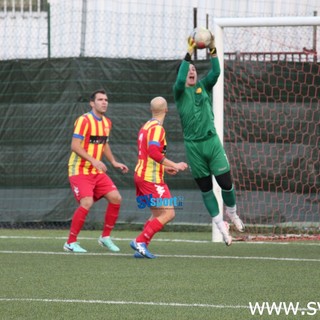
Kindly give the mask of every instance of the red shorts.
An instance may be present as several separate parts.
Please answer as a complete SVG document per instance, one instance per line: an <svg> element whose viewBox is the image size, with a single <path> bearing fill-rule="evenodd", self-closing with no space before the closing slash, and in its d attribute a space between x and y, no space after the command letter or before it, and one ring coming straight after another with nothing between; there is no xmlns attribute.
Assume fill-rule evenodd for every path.
<svg viewBox="0 0 320 320"><path fill-rule="evenodd" d="M114 183L108 175L103 173L104 174L94 174L84 175L82 174L73 176L69 176L69 180L75 199L79 202L82 198L87 197L93 197L94 201L101 199L105 195L114 190L118 190Z"/></svg>
<svg viewBox="0 0 320 320"><path fill-rule="evenodd" d="M142 179L135 174L134 179L135 184L136 188L136 196L150 195L151 193L153 198L171 198L171 195L168 187L167 184L163 183L156 184L156 183L149 182Z"/></svg>

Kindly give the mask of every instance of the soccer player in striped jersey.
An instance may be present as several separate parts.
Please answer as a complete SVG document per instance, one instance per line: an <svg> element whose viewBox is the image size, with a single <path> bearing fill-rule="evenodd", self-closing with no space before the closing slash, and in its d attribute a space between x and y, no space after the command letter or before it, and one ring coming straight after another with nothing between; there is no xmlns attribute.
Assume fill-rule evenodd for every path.
<svg viewBox="0 0 320 320"><path fill-rule="evenodd" d="M121 203L121 196L117 188L110 177L106 173L108 167L101 161L104 155L113 167L119 169L123 173L128 173L128 167L122 163L116 161L111 150L109 143L109 137L112 126L111 120L105 116L108 106L108 98L106 93L103 89L93 92L90 98L91 111L80 116L75 122L71 145L71 153L68 165L68 171L70 184L75 198L79 204L73 215L68 239L63 248L65 251L81 253L82 252L88 252L77 243L77 238L85 222L87 214L94 203L103 197L108 201L108 205L106 209L102 234L97 241L101 246L105 247L114 252L121 251L113 242L110 237L111 232L114 227L118 217Z"/></svg>
<svg viewBox="0 0 320 320"><path fill-rule="evenodd" d="M179 171L183 171L187 168L187 164L183 162L176 163L166 158L166 134L163 125L164 120L168 110L167 101L162 97L156 97L150 102L152 118L142 126L138 134L137 144L138 146L138 160L135 168L134 183L135 181L137 199L145 196L160 200L167 199L171 199L171 195L168 186L164 180L164 172L174 176ZM150 206L151 216L146 222L142 231L135 240L131 241L130 245L136 252L134 257L138 258L145 257L151 259L156 257L148 250L148 246L153 237L157 232L161 231L163 227L175 217L174 205L161 205L166 202L161 201L159 206Z"/></svg>
<svg viewBox="0 0 320 320"><path fill-rule="evenodd" d="M236 197L230 171L230 166L225 151L214 126L214 116L212 108L212 88L216 83L220 74L220 68L213 36L212 34L212 40L209 46L211 68L206 76L198 81L196 68L192 62L191 57L194 52L195 45L191 37L188 40L188 51L178 70L177 77L173 87L174 98L180 118L183 131L186 153L191 172L201 192L204 203L207 209L223 236L225 242L228 246L232 244L232 239L221 214L220 216L218 203L213 191L212 175L214 175L217 182L221 188L223 201L226 208L226 213L235 226L240 232L244 232L244 225L240 219L236 212Z"/></svg>

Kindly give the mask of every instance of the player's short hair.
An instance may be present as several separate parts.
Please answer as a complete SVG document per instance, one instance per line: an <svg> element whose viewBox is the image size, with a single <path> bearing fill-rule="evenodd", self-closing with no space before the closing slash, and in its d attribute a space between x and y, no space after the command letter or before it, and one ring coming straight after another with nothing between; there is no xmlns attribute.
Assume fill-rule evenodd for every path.
<svg viewBox="0 0 320 320"><path fill-rule="evenodd" d="M97 90L96 90L93 92L92 93L90 96L90 101L94 101L97 94L99 93L104 94L106 95L106 91L103 89L99 89Z"/></svg>

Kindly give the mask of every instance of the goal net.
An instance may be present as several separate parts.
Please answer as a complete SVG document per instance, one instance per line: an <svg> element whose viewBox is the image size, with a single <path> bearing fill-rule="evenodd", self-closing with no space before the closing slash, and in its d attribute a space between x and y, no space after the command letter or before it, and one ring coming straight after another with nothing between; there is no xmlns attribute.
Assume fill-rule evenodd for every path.
<svg viewBox="0 0 320 320"><path fill-rule="evenodd" d="M292 17L291 19L218 19L215 31L217 40L221 39L217 46L221 48L228 47L228 52L219 52L224 59L223 70L223 78L214 91L216 114L216 124L223 138L225 147L228 155L237 192L237 205L239 214L247 225L251 235L283 236L289 234L311 234L319 232L320 210L320 150L320 107L320 68L316 51L317 31L316 26Z"/></svg>

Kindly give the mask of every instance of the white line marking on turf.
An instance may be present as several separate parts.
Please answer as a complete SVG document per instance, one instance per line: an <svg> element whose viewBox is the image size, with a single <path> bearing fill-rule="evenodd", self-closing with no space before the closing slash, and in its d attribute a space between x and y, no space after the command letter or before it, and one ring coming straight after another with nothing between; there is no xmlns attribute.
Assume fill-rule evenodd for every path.
<svg viewBox="0 0 320 320"><path fill-rule="evenodd" d="M11 302L16 302L14 301L23 302L43 302L66 303L77 303L100 304L108 304L125 305L129 304L134 305L143 305L160 306L183 307L195 307L208 308L231 309L238 309L243 308L247 309L250 307L246 306L219 305L203 304L192 304L176 303L154 302L125 301L91 300L64 299L47 299L25 298L0 298L0 301Z"/></svg>
<svg viewBox="0 0 320 320"><path fill-rule="evenodd" d="M0 236L0 239L29 239L34 240L32 239L39 240L46 240L50 239L59 240L66 240L67 238L66 236L62 237L58 237L30 236ZM153 239L153 241L162 242L175 242L196 243L210 243L213 241L205 240L196 240L176 239ZM122 238L112 237L113 240L120 241L130 241L133 239L131 238ZM78 237L79 240L92 240L97 241L97 238L89 237Z"/></svg>
<svg viewBox="0 0 320 320"><path fill-rule="evenodd" d="M233 244L248 244L253 245L257 244L282 245L286 245L291 244L289 245L310 246L320 246L320 241L313 240L317 242L301 241L302 242L296 241L291 241L287 242L283 241L244 241L240 241L234 240ZM25 240L32 239L36 239L43 240L47 239L62 240L66 240L67 238L66 236L56 237L32 236L0 236L0 239L27 239ZM158 238L151 241L158 242L171 242L192 243L214 243L209 240L199 240L177 239L164 239ZM118 241L131 241L133 238L122 238L112 237L113 240ZM97 241L97 237L79 237L78 240L90 240Z"/></svg>
<svg viewBox="0 0 320 320"><path fill-rule="evenodd" d="M215 256L193 255L164 255L158 254L157 257L176 258L186 258L191 259L189 258L202 259L220 259L253 260L258 260L281 261L285 261L306 262L320 262L320 259L293 258L288 258L268 257L264 257L232 256ZM57 252L35 251L14 251L2 250L0 253L7 254L31 254L54 255L58 255L81 256L127 256L132 257L132 254L112 253L81 253L61 252Z"/></svg>
<svg viewBox="0 0 320 320"><path fill-rule="evenodd" d="M0 302L33 302L56 303L73 303L90 304L125 305L141 305L154 306L177 307L190 307L205 308L228 309L249 309L251 306L235 305L224 305L202 304L196 304L176 303L154 302L129 301L123 301L101 300L90 300L68 299L51 299L29 298L0 298ZM299 311L310 311L310 309L306 308L298 308Z"/></svg>

